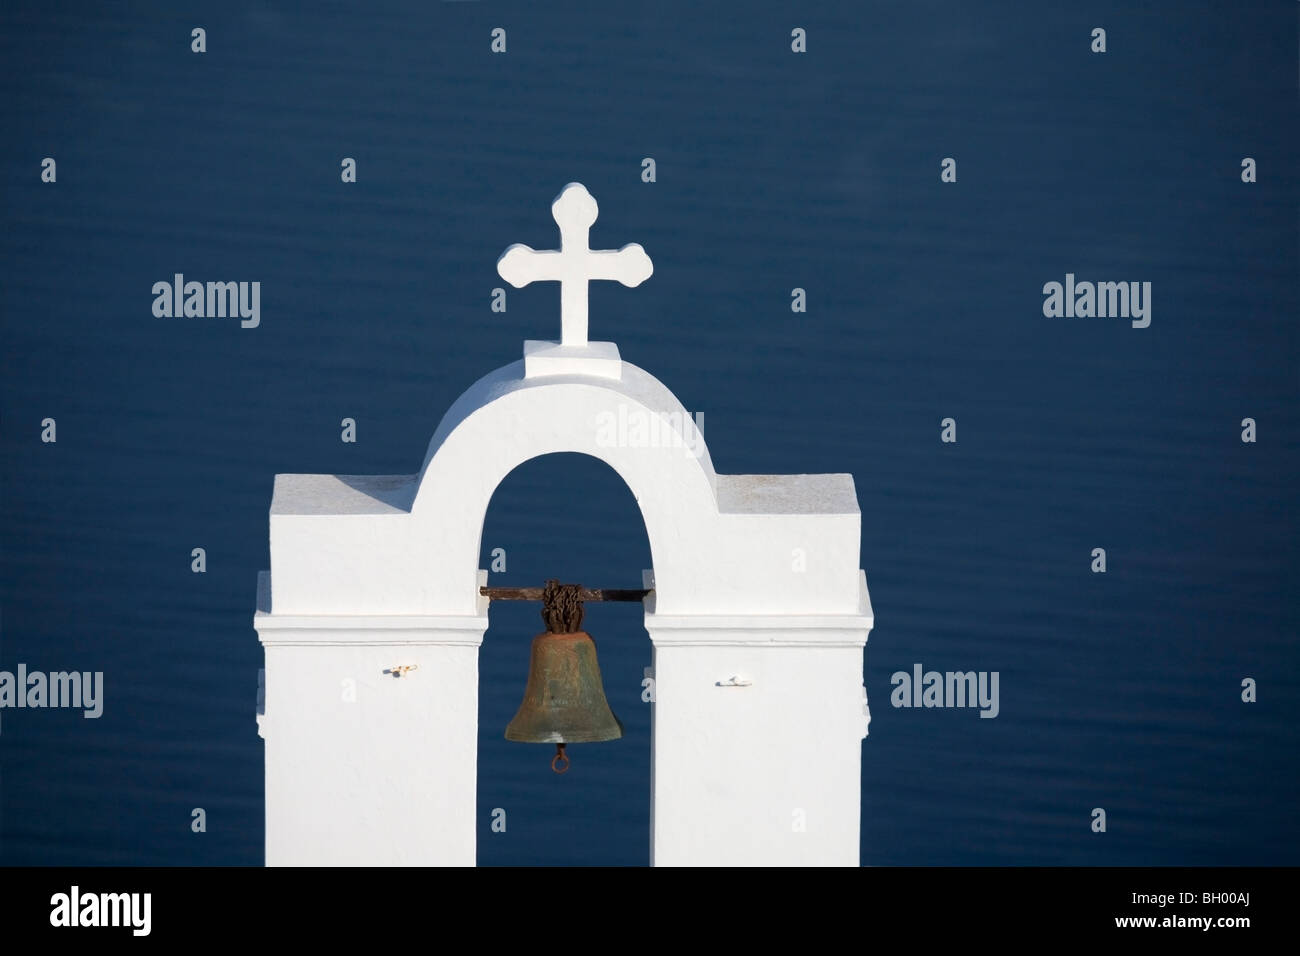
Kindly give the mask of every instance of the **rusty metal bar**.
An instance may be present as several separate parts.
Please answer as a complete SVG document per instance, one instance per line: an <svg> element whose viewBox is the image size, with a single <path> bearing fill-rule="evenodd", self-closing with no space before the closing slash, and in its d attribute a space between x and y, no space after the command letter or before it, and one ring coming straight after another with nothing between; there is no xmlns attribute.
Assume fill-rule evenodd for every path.
<svg viewBox="0 0 1300 956"><path fill-rule="evenodd" d="M629 602L642 600L652 591L645 589L599 589L579 588L578 597L582 602L597 601L610 601ZM541 587L491 587L485 586L480 588L480 594L494 600L543 601L545 588Z"/></svg>

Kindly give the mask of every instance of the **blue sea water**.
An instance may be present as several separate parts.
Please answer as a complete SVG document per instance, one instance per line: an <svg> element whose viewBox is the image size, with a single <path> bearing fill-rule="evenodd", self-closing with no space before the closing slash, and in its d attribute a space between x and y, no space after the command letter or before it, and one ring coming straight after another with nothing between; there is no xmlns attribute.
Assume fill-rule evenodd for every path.
<svg viewBox="0 0 1300 956"><path fill-rule="evenodd" d="M874 719L863 746L862 861L866 864L1297 864L1298 850L1297 464L1297 5L1176 2L821 4L403 3L62 5L0 5L0 315L4 336L0 402L0 668L103 670L107 694L102 719L61 711L0 711L0 864L261 864L263 747L253 720L260 647L251 625L257 571L268 567L267 515L274 473L414 473L443 411L481 374L518 358L522 341L559 333L555 287L509 290L507 313L489 311L498 254L512 242L553 247L549 202L565 182L583 181L601 204L592 245L643 244L656 272L640 289L592 285L591 327L702 414L713 461L721 473L853 473L862 514L862 556L876 612L864 673ZM651 648L636 605L600 605L587 614L624 740L577 748L567 776L552 775L547 752L501 739L521 696L537 608L495 605L481 657L480 863L641 865L648 859L649 713L640 689ZM505 547L509 569L492 583L638 586L650 552L633 497L603 463L567 454L531 461L503 482L485 522L482 566ZM262 323L153 317L151 285L174 275L262 282ZM925 668L1000 672L1000 714L890 707L891 673ZM1152 282L1152 323L1043 317L1042 285L1065 277ZM358 183L340 183L341 158L357 158ZM507 28L507 54L490 53L490 30ZM940 183L941 158L957 159L958 182ZM339 442L341 418L357 420L358 442ZM207 573L190 573L191 548L206 548ZM942 418L957 420L957 444L939 442ZM793 27L807 29L808 53L790 52ZM1107 549L1107 573L1090 573L1092 548ZM57 419L57 444L39 441L43 418ZM1239 441L1243 417L1259 423L1256 444ZM207 53L189 51L194 26L207 29ZM44 156L57 159L57 183L39 181ZM494 807L508 809L507 833L490 832ZM1090 831L1092 808L1107 809L1107 833ZM1240 181L1245 156L1258 161L1258 183ZM807 313L791 313L793 287L807 290ZM1240 701L1244 677L1258 681L1258 702ZM1089 51L1096 26L1107 29L1107 53ZM194 807L207 810L207 833L190 832ZM641 182L642 158L656 159L657 182Z"/></svg>

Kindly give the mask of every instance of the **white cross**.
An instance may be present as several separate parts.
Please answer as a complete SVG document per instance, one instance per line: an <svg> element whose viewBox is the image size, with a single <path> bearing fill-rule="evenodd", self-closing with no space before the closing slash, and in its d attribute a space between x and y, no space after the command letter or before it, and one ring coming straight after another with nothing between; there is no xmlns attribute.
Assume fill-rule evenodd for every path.
<svg viewBox="0 0 1300 956"><path fill-rule="evenodd" d="M569 183L552 203L552 215L560 230L560 249L539 251L522 244L515 244L506 249L497 263L499 275L514 287L520 288L536 281L559 281L561 285L562 346L587 346L588 320L588 282L592 280L615 280L629 287L636 287L652 274L653 264L640 244L633 243L616 250L589 250L589 230L599 214L597 203L584 186L578 183Z"/></svg>

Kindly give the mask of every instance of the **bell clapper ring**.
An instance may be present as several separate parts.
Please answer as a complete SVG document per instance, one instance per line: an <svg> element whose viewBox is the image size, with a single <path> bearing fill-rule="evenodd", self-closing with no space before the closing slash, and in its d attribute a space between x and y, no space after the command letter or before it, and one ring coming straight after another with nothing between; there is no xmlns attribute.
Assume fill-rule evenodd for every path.
<svg viewBox="0 0 1300 956"><path fill-rule="evenodd" d="M560 743L556 745L556 753L551 762L551 767L554 772L558 774L564 774L569 768L569 759L565 751L566 744Z"/></svg>

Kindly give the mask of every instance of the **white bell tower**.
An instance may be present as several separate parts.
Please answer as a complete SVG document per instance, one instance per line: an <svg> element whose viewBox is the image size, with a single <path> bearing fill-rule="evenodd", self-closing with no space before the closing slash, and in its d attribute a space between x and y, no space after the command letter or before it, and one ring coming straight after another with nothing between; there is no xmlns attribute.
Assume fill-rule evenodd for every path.
<svg viewBox="0 0 1300 956"><path fill-rule="evenodd" d="M865 575L859 568L860 518L852 475L718 475L695 423L675 396L651 374L622 360L614 343L587 342L587 282L603 278L634 287L652 275L651 261L639 244L608 252L588 249L588 231L599 210L584 186L570 183L551 206L562 237L558 251L507 248L497 268L514 287L549 279L561 282L562 340L525 343L524 358L483 376L451 406L430 441L418 474L393 476L277 475L270 512L270 571L260 574L255 626L266 654L258 717L266 758L266 861L268 865L474 865L480 820L476 820L478 651L488 624L485 571L477 568L485 513L496 486L519 464L544 454L579 451L608 463L631 488L645 520L654 568L645 572L645 627L653 647L651 862L657 865L858 865L862 742L870 719L862 679L863 649L874 620ZM631 430L610 425L631 420L651 425L660 440L632 441Z"/></svg>

